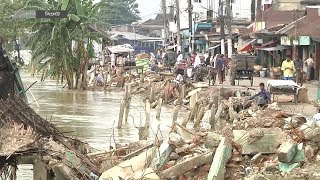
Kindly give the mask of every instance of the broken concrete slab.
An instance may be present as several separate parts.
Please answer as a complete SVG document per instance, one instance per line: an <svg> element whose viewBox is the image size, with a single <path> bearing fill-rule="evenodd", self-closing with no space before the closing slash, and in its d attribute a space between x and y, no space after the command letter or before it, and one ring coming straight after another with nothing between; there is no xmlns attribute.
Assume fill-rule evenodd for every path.
<svg viewBox="0 0 320 180"><path fill-rule="evenodd" d="M213 132L208 132L207 136L206 137L205 142L204 144L206 148L212 149L218 147L221 139L222 137L221 135Z"/></svg>
<svg viewBox="0 0 320 180"><path fill-rule="evenodd" d="M137 172L130 178L128 179L136 179L151 180L160 180L159 176L150 168L146 168L148 169L144 169Z"/></svg>
<svg viewBox="0 0 320 180"><path fill-rule="evenodd" d="M112 168L103 173L100 177L99 180L106 180L111 178L113 179L117 179L121 178L122 179L126 179L133 176L135 173L144 169L149 166L150 163L156 152L156 148L151 148L137 156L134 157L130 159L120 163L119 165L115 166Z"/></svg>
<svg viewBox="0 0 320 180"><path fill-rule="evenodd" d="M230 142L224 137L222 137L219 145L215 153L210 169L207 179L208 180L220 180L225 179L226 164L229 160L231 158L232 152L232 147Z"/></svg>
<svg viewBox="0 0 320 180"><path fill-rule="evenodd" d="M165 170L161 173L161 177L164 178L174 178L179 176L191 170L196 167L203 165L212 161L213 153L212 151L208 151L202 154L199 154L187 159L183 162L169 168Z"/></svg>
<svg viewBox="0 0 320 180"><path fill-rule="evenodd" d="M171 140L167 139L161 145L159 149L156 154L157 154L157 156L153 158L152 162L151 163L150 167L156 170L158 170L162 169L166 162L170 161L169 160L170 155L173 150L173 145L172 145L168 142Z"/></svg>
<svg viewBox="0 0 320 180"><path fill-rule="evenodd" d="M242 150L242 154L245 155L256 154L260 152L263 154L268 154L275 153L276 149L280 146L279 145L291 139L289 135L288 135L279 128L260 128L261 131L263 131L264 136L260 139L250 144L246 143L240 143L243 144ZM235 141L241 140L250 131L242 130L234 130L233 133Z"/></svg>
<svg viewBox="0 0 320 180"><path fill-rule="evenodd" d="M291 162L291 160L295 157L297 148L297 144L296 143L287 141L288 142L283 143L278 149L277 156L278 154L278 160L281 162L287 163Z"/></svg>

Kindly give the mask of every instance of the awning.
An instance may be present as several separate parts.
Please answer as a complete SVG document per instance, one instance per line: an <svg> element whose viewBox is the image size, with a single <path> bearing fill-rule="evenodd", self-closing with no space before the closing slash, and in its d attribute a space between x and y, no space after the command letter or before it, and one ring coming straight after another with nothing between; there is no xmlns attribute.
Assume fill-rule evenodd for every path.
<svg viewBox="0 0 320 180"><path fill-rule="evenodd" d="M221 43L220 43L216 45L208 48L208 50L214 49L221 46ZM224 43L227 44L227 41Z"/></svg>
<svg viewBox="0 0 320 180"><path fill-rule="evenodd" d="M221 46L221 44L222 43L218 44L212 47L209 47L208 50L214 49Z"/></svg>
<svg viewBox="0 0 320 180"><path fill-rule="evenodd" d="M253 39L251 40L239 49L238 51L248 51L246 52L250 51L251 47L251 44L257 40L255 39Z"/></svg>
<svg viewBox="0 0 320 180"><path fill-rule="evenodd" d="M281 51L288 48L285 47L280 45L279 46L266 48L257 48L257 50L270 51L276 51L280 50Z"/></svg>
<svg viewBox="0 0 320 180"><path fill-rule="evenodd" d="M312 38L313 41L320 42L320 38Z"/></svg>

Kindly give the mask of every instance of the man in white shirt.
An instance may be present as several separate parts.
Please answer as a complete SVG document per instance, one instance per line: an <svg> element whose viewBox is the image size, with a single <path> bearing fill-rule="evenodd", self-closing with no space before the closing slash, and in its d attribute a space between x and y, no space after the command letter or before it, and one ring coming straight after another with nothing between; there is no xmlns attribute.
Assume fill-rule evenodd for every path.
<svg viewBox="0 0 320 180"><path fill-rule="evenodd" d="M116 58L114 53L113 52L110 56L111 62L111 67L115 66L115 64Z"/></svg>
<svg viewBox="0 0 320 180"><path fill-rule="evenodd" d="M196 57L195 55L195 60L193 66L194 64L194 68L198 67L201 63L201 60L198 54L196 53L195 52Z"/></svg>
<svg viewBox="0 0 320 180"><path fill-rule="evenodd" d="M307 67L307 77L308 81L312 80L312 72L314 69L313 70L314 66L314 61L312 57L312 55L310 55L310 56L306 61L305 59L305 64Z"/></svg>

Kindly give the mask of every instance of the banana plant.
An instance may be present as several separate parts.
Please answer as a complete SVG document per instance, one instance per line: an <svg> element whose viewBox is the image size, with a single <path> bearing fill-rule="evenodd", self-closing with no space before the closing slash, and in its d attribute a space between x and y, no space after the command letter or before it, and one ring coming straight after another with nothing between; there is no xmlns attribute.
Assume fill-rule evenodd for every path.
<svg viewBox="0 0 320 180"><path fill-rule="evenodd" d="M91 26L98 20L97 15L101 7L105 5L105 0L95 4L92 0L49 0L40 7L34 6L29 7L35 9L58 10L64 10L68 12L68 18L64 19L44 19L36 20L32 28L33 33L28 42L30 47L33 52L33 58L32 63L37 64L37 68L43 72L43 79L49 76L57 78L59 82L60 77L64 77L66 78L69 89L74 89L78 87L85 89L87 88L87 72L89 61L94 55L92 52L93 46L93 41L98 41L103 36L100 34L92 31ZM31 0L29 4L37 4L37 0ZM79 82L81 82L81 86L77 86ZM72 44L78 45L73 48Z"/></svg>

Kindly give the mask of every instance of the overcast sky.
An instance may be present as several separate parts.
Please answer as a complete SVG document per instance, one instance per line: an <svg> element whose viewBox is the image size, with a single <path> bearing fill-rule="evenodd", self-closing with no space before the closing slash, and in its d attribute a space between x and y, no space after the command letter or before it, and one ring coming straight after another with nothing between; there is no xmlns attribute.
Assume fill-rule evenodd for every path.
<svg viewBox="0 0 320 180"><path fill-rule="evenodd" d="M155 17L156 14L160 12L161 6L161 0L136 0L136 1L139 5L139 7L140 15L143 20Z"/></svg>

